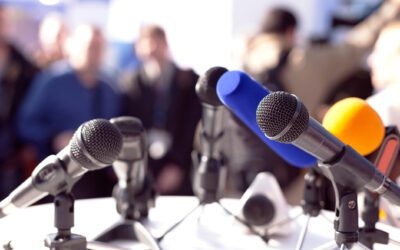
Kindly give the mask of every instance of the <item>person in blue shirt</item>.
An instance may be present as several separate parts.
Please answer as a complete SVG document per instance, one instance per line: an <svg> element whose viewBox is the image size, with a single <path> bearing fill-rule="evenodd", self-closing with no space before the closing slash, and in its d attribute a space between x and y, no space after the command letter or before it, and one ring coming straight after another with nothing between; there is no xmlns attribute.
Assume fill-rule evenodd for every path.
<svg viewBox="0 0 400 250"><path fill-rule="evenodd" d="M119 97L117 93L110 84L101 78L99 71L103 54L104 40L100 31L94 27L84 26L79 26L69 41L69 51L68 55L69 63L69 67L48 77L45 80L39 81L31 88L21 108L18 121L18 131L20 136L25 142L34 144L37 147L40 158L44 158L50 153L55 153L66 146L74 131L85 121L96 118L111 118L119 114Z"/></svg>
<svg viewBox="0 0 400 250"><path fill-rule="evenodd" d="M120 115L120 101L119 94L113 89L112 85L101 77L100 70L105 42L100 30L92 26L80 25L73 33L67 42L68 68L49 74L42 72L45 76L39 81L35 81L21 107L18 117L17 130L20 137L25 143L34 145L37 150L39 161L50 154L58 152L67 145L75 130L84 122L96 118L103 118L108 119Z"/></svg>

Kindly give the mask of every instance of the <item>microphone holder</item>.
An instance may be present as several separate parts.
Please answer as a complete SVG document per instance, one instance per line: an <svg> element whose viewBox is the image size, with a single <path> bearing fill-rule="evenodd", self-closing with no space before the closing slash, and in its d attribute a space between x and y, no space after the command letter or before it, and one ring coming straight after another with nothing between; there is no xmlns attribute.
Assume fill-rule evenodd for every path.
<svg viewBox="0 0 400 250"><path fill-rule="evenodd" d="M55 214L54 220L54 224L57 229L57 233L53 234L49 234L45 240L45 246L52 250L87 250L87 245L86 238L83 236L71 233L71 229L74 225L74 196L69 192L63 192L56 195L54 199Z"/></svg>
<svg viewBox="0 0 400 250"><path fill-rule="evenodd" d="M375 224L378 219L378 212L375 200L376 196L366 196L366 201L372 204L367 205L363 215L366 221L365 227L359 230L358 223L358 217L357 190L347 186L331 181L335 194L336 205L335 206L335 217L334 222L335 238L333 242L329 242L315 249L323 250L330 249L372 249L373 243L388 242L387 233L375 229ZM311 170L305 177L305 187L304 196L302 202L303 213L308 216L306 223L301 231L299 239L296 248L298 250L302 249L302 247L309 223L311 218L319 215L324 205L324 189L326 185L326 181L316 170ZM335 173L331 172L331 180L335 180Z"/></svg>
<svg viewBox="0 0 400 250"><path fill-rule="evenodd" d="M335 236L334 243L329 242L320 249L369 249L359 241L358 213L357 192L356 188L353 188L351 184L345 185L339 183L334 180L341 180L346 179L342 176L347 174L346 172L336 171L333 169L340 168L340 163L326 164L319 162L319 166L327 175L331 181L335 194L335 215L334 224Z"/></svg>

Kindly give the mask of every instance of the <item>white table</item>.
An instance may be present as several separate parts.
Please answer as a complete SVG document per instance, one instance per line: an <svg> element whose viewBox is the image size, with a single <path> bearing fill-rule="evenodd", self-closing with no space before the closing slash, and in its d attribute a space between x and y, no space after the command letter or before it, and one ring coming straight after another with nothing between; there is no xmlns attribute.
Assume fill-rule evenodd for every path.
<svg viewBox="0 0 400 250"><path fill-rule="evenodd" d="M229 249L233 250L248 249L254 250L275 249L295 249L299 234L306 217L303 215L294 221L294 232L288 236L272 238L267 246L258 236L250 234L246 228L241 225L224 211L216 204L211 204L204 207L203 211L199 209L165 237L161 244L162 249L184 250L193 249L205 249L209 250L218 249ZM43 241L47 234L56 232L53 223L53 204L47 204L23 209L0 220L0 244L12 240L17 249L44 249ZM75 202L75 226L71 232L85 236L90 241L106 229L115 224L120 218L115 209L115 202L111 197L99 199L79 200ZM197 205L197 199L193 197L171 197L165 196L157 199L155 208L150 211L149 218L145 225L154 236L159 236L168 228L180 219ZM302 249L312 249L332 240L334 235L333 226L324 215L311 219L309 229ZM379 223L379 228L389 232L392 239L400 240L400 230ZM236 213L239 203L237 199L224 199L220 202L231 211ZM375 249L400 249L398 245L388 244L390 245L375 245ZM301 209L297 207L291 210L291 215L294 216L301 213ZM327 216L332 218L332 214L327 214Z"/></svg>

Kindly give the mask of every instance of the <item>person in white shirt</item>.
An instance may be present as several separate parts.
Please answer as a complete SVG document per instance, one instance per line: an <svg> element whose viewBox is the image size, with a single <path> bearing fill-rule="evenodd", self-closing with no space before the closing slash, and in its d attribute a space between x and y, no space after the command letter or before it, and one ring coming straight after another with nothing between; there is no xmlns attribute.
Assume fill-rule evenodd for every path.
<svg viewBox="0 0 400 250"><path fill-rule="evenodd" d="M376 43L373 51L368 61L371 68L371 72L372 82L376 93L367 100L370 105L376 110L383 120L385 126L391 125L395 125L400 129L400 21L395 21L390 23L382 30Z"/></svg>

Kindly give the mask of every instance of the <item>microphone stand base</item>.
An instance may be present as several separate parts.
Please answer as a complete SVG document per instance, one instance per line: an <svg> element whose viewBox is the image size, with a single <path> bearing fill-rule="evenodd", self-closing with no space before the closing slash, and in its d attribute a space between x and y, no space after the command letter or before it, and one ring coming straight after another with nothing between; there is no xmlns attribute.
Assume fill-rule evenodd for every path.
<svg viewBox="0 0 400 250"><path fill-rule="evenodd" d="M120 240L124 241L128 241L133 245L142 243L148 247L152 250L160 250L159 244L157 242L147 229L140 222L136 221L124 221L117 223L95 238L94 241L97 241L112 244L112 242Z"/></svg>
<svg viewBox="0 0 400 250"><path fill-rule="evenodd" d="M87 249L87 245L86 238L80 235L73 234L69 235L68 239L62 237L61 238L59 234L49 234L45 240L45 246L49 248L51 250L85 250Z"/></svg>
<svg viewBox="0 0 400 250"><path fill-rule="evenodd" d="M386 246L389 242L389 235L388 233L381 230L375 229L371 231L364 228L361 228L359 232L359 241L366 246L367 246L372 249L373 248L373 244L386 244Z"/></svg>

